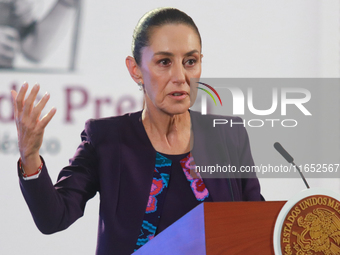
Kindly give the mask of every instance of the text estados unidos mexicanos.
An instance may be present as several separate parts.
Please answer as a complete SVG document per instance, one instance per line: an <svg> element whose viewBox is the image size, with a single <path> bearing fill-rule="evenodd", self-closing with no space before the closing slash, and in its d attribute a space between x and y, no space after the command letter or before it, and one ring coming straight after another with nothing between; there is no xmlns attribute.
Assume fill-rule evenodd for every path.
<svg viewBox="0 0 340 255"><path fill-rule="evenodd" d="M195 172L202 173L211 173L209 174L218 173L258 173L262 174L271 173L281 173L298 172L298 170L295 166L291 165L276 165L274 166L270 164L266 165L243 166L238 167L230 165L225 165L221 166L217 164L214 166L195 166ZM338 172L339 164L306 164L298 166L302 172L309 173L307 172L316 173L329 173Z"/></svg>

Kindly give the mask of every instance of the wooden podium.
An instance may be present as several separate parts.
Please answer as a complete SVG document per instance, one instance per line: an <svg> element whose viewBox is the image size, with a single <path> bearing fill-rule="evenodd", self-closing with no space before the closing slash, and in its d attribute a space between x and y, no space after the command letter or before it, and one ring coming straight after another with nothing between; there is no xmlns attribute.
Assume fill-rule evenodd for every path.
<svg viewBox="0 0 340 255"><path fill-rule="evenodd" d="M279 201L277 202L224 202L202 203L166 229L134 253L134 255L148 255L152 254L173 255L190 254L188 255L237 254L254 254L269 255L274 254L273 243L273 232L276 219L286 201Z"/></svg>

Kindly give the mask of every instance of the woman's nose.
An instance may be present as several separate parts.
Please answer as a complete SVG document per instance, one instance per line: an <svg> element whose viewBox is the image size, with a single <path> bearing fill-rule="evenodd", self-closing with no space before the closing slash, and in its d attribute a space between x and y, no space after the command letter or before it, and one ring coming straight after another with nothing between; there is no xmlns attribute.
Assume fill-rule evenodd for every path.
<svg viewBox="0 0 340 255"><path fill-rule="evenodd" d="M177 83L180 84L185 83L186 79L185 78L185 69L182 63L175 63L177 64L173 65L172 74L172 79L173 83Z"/></svg>

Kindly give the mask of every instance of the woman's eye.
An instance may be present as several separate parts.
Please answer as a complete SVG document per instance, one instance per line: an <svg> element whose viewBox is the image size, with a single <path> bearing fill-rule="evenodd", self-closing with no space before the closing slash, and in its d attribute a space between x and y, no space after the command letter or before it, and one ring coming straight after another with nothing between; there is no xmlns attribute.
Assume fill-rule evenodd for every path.
<svg viewBox="0 0 340 255"><path fill-rule="evenodd" d="M170 60L168 59L163 59L158 62L163 66L166 66L170 64Z"/></svg>
<svg viewBox="0 0 340 255"><path fill-rule="evenodd" d="M196 65L194 64L197 62L196 59L190 59L188 60L187 60L186 64L190 66Z"/></svg>

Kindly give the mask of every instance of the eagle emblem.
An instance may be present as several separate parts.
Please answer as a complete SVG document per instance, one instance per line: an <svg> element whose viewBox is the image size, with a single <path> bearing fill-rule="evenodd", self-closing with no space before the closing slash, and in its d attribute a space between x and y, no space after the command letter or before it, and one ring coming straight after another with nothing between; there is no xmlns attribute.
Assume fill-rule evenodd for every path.
<svg viewBox="0 0 340 255"><path fill-rule="evenodd" d="M315 209L304 217L300 216L297 220L298 226L304 228L300 235L296 230L291 233L297 237L294 243L293 247L296 251L296 255L314 255L318 254L331 255L340 255L340 218L333 212L327 209L322 208Z"/></svg>

